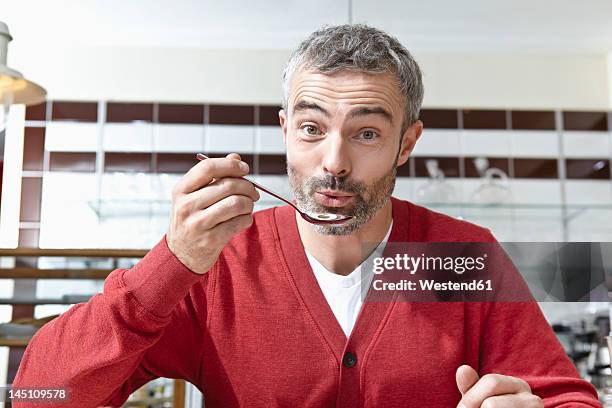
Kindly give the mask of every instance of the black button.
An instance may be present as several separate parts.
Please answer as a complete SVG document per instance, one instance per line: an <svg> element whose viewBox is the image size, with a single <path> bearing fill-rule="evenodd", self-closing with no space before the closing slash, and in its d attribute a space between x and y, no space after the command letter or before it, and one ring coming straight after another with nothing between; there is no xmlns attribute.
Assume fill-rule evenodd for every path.
<svg viewBox="0 0 612 408"><path fill-rule="evenodd" d="M349 368L355 366L357 362L357 356L350 352L346 352L343 357L342 363L344 366Z"/></svg>

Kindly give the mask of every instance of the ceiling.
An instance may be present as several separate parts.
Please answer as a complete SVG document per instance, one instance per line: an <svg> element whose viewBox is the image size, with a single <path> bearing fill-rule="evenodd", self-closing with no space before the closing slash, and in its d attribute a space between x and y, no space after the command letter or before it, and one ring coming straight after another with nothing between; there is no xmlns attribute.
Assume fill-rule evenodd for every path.
<svg viewBox="0 0 612 408"><path fill-rule="evenodd" d="M323 24L340 24L348 21L350 1L354 22L363 22L382 28L395 35L410 49L420 51L505 53L509 52L594 53L612 52L612 0L466 0L462 1L450 0L306 0L223 0L56 0L0 0L0 19L8 24L15 40L11 47L24 47L35 44L53 47L80 45L262 49L288 49L294 46L309 33Z"/></svg>

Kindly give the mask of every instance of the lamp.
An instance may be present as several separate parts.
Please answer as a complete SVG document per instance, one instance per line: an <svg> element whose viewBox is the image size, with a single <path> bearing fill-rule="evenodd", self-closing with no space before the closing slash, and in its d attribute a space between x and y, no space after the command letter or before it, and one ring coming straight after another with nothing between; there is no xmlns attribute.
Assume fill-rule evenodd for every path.
<svg viewBox="0 0 612 408"><path fill-rule="evenodd" d="M9 110L11 104L17 104L34 105L43 102L46 96L46 92L44 88L24 78L21 73L8 67L7 62L8 43L13 39L9 32L8 27L5 23L0 22L0 104L2 105L0 109L0 133L5 129Z"/></svg>

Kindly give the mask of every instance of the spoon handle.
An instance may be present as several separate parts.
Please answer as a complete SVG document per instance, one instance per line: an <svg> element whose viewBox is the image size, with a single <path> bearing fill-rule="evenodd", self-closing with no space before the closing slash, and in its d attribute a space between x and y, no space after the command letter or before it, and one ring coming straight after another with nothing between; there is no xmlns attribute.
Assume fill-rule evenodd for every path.
<svg viewBox="0 0 612 408"><path fill-rule="evenodd" d="M287 199L254 181L249 178L245 177L240 177L243 179L251 183L257 188L278 199L290 205L296 209L297 211L297 209L296 205ZM210 158L199 152L196 156L197 159L201 161L202 160Z"/></svg>

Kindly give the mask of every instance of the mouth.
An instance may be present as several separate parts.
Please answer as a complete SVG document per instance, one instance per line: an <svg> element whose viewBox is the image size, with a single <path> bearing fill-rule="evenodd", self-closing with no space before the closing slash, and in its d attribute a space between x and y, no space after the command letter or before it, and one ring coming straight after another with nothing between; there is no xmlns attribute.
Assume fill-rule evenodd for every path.
<svg viewBox="0 0 612 408"><path fill-rule="evenodd" d="M324 206L331 207L342 207L353 201L354 197L352 194L342 192L338 191L328 191L321 191L315 192L314 196L316 201L320 204Z"/></svg>

